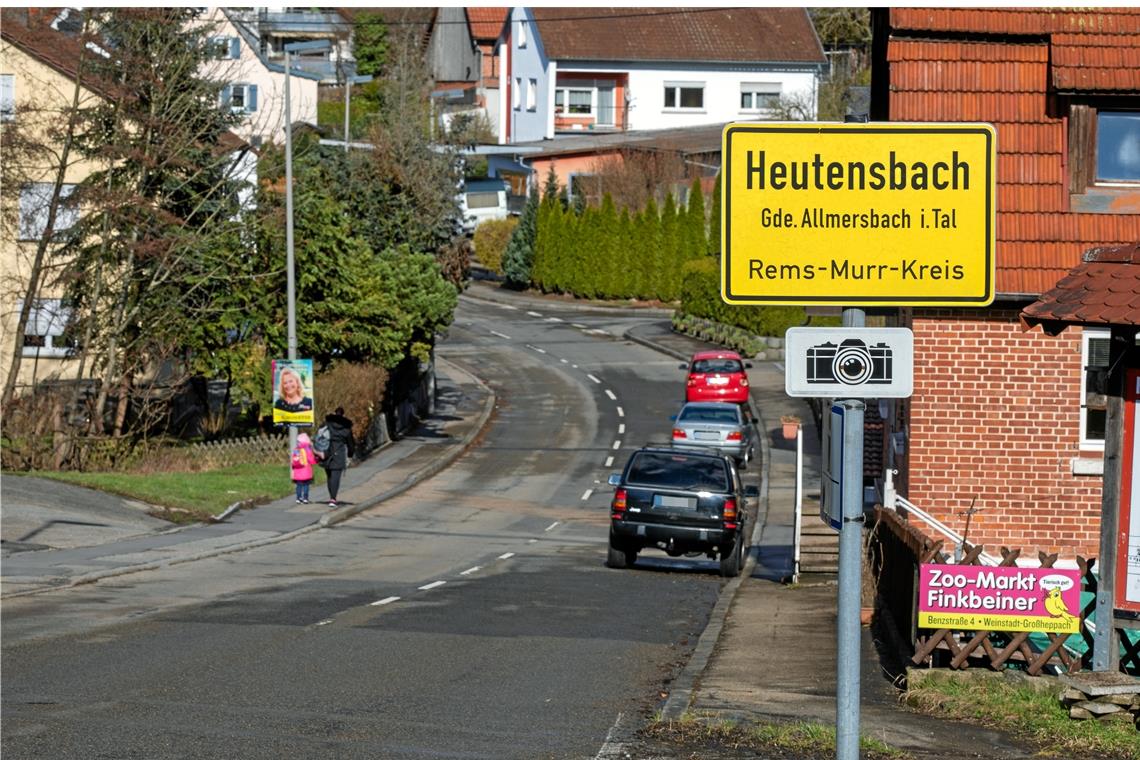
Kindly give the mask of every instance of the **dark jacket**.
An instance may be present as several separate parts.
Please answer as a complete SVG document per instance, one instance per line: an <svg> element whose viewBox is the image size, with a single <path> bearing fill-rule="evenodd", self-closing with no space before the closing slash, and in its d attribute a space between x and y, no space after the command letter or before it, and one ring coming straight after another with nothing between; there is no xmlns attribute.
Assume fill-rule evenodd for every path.
<svg viewBox="0 0 1140 760"><path fill-rule="evenodd" d="M330 435L330 446L321 465L327 469L343 470L347 468L349 460L356 453L352 433L352 422L346 417L334 414L328 414L324 420L329 429Z"/></svg>

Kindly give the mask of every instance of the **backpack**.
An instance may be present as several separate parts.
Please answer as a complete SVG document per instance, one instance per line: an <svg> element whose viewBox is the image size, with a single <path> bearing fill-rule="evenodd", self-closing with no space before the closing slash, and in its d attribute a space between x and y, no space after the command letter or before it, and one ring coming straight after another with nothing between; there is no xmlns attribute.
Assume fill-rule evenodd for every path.
<svg viewBox="0 0 1140 760"><path fill-rule="evenodd" d="M323 425L318 428L312 442L312 446L315 453L322 456L328 452L331 442L331 434L327 425Z"/></svg>

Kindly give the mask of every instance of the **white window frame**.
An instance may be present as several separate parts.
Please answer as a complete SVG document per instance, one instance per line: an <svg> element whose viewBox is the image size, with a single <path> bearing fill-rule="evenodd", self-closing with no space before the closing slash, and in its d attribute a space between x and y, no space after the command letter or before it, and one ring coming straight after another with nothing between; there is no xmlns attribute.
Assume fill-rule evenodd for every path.
<svg viewBox="0 0 1140 760"><path fill-rule="evenodd" d="M513 109L517 111L520 110L522 97L521 95L522 85L522 77L514 77L514 86L512 94L512 103Z"/></svg>
<svg viewBox="0 0 1140 760"><path fill-rule="evenodd" d="M596 118L597 113L598 87L594 87L578 85L564 85L555 88L555 114L564 117L576 117L581 118L592 117ZM573 113L569 111L569 95L570 91L590 91L590 109L588 113Z"/></svg>
<svg viewBox="0 0 1140 760"><path fill-rule="evenodd" d="M0 74L0 121L7 122L12 121L16 118L15 74Z"/></svg>
<svg viewBox="0 0 1140 760"><path fill-rule="evenodd" d="M72 315L72 308L64 306L61 298L42 298L34 300L25 329L25 336L35 336L44 338L44 346L24 345L21 352L23 357L64 358L73 355L76 350L65 345L57 345L57 338L62 338Z"/></svg>
<svg viewBox="0 0 1140 760"><path fill-rule="evenodd" d="M1104 451L1104 439L1088 439L1088 410L1086 406L1087 386L1087 372L1085 368L1089 366L1091 351L1090 342L1095 339L1110 341L1111 331L1106 329L1090 328L1083 328L1082 333L1080 408L1080 442L1079 446L1081 450L1098 451Z"/></svg>
<svg viewBox="0 0 1140 760"><path fill-rule="evenodd" d="M782 85L777 82L743 82L740 86L741 102L740 113L767 113L773 110L771 106L756 106L757 96L775 96L777 103L782 94ZM751 106L744 106L743 101L745 95L751 95Z"/></svg>
<svg viewBox="0 0 1140 760"><path fill-rule="evenodd" d="M228 103L231 110L238 113L254 113L258 110L257 95L257 86L253 84L241 82L228 85L228 90L229 98ZM242 95L242 105L235 105L235 96L240 88ZM254 99L253 107L250 109L250 102L251 87L254 94Z"/></svg>
<svg viewBox="0 0 1140 760"><path fill-rule="evenodd" d="M524 50L527 46L527 22L524 20L519 21L519 28L517 38L518 43L517 47Z"/></svg>
<svg viewBox="0 0 1140 760"><path fill-rule="evenodd" d="M46 228L50 201L54 187L53 183L27 183L19 189L17 239L23 241L36 241L41 238ZM67 200L76 189L75 184L63 184L60 189L60 202L57 208L53 233L59 233L70 229L79 220L79 209Z"/></svg>
<svg viewBox="0 0 1140 760"><path fill-rule="evenodd" d="M537 101L537 78L529 78L527 83L526 98L526 106L527 110L532 112L536 111Z"/></svg>
<svg viewBox="0 0 1140 760"><path fill-rule="evenodd" d="M706 111L705 98L706 83L691 81L665 81L663 92L663 111L668 112L697 113L702 113ZM697 107L680 106L682 89L698 89L701 93L701 105ZM673 90L674 106L665 105L664 91Z"/></svg>

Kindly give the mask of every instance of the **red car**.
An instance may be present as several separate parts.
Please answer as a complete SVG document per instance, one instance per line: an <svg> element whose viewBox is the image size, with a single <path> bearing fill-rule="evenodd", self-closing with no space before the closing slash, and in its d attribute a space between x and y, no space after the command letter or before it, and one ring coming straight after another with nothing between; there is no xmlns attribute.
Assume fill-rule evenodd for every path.
<svg viewBox="0 0 1140 760"><path fill-rule="evenodd" d="M731 351L705 351L694 354L688 365L683 364L679 367L688 371L685 402L700 401L711 401L747 404L749 396L749 382L745 370L753 365L743 361L739 354Z"/></svg>

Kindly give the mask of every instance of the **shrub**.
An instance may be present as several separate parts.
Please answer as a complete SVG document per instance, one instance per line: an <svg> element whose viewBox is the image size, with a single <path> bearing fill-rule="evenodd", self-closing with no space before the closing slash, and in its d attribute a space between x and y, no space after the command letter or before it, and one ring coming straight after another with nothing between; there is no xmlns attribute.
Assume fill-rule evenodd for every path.
<svg viewBox="0 0 1140 760"><path fill-rule="evenodd" d="M712 257L687 262L683 268L681 295L682 309L685 313L741 328L748 333L761 336L783 336L788 328L805 324L805 313L802 306L739 306L726 304L721 298L719 262Z"/></svg>
<svg viewBox="0 0 1140 760"><path fill-rule="evenodd" d="M342 406L346 416L353 421L353 435L361 440L371 424L373 417L381 412L389 372L380 366L367 364L340 362L335 364L328 370L317 375L315 382L314 400L316 405L315 414L316 426L322 425L325 415Z"/></svg>
<svg viewBox="0 0 1140 760"><path fill-rule="evenodd" d="M474 234L473 241L476 259L486 268L498 274L503 274L502 261L509 241L519 222L518 217L511 217L501 220L489 220L482 223L478 226Z"/></svg>

